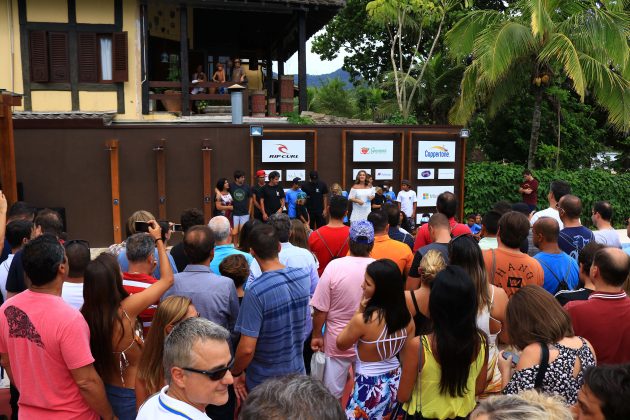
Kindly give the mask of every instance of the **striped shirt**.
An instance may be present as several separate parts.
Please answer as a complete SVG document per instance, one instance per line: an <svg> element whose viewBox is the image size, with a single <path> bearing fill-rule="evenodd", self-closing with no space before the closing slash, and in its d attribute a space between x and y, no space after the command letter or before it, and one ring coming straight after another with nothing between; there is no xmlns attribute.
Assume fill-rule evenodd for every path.
<svg viewBox="0 0 630 420"><path fill-rule="evenodd" d="M308 269L286 267L280 270L265 272L252 283L245 294L235 327L236 331L247 336L257 338L256 346L252 361L247 368L246 382L249 391L269 378L295 373L304 375L305 369L302 352L306 334L306 321L309 317L310 277Z"/></svg>
<svg viewBox="0 0 630 420"><path fill-rule="evenodd" d="M133 273L123 272L123 288L131 295L142 292L158 280L149 275L141 273ZM143 325L143 332L145 337L147 335L152 322L153 317L157 309L159 300L140 313L139 317Z"/></svg>

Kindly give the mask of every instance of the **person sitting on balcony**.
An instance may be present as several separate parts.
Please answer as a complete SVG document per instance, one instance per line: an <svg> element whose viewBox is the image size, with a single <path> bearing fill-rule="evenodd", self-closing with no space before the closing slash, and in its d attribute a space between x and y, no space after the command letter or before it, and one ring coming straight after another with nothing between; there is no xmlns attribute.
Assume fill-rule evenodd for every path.
<svg viewBox="0 0 630 420"><path fill-rule="evenodd" d="M197 65L196 72L192 76L192 80L191 82L193 86L190 94L198 94L205 93L205 88L197 86L198 84L207 81L207 77L203 70L203 65Z"/></svg>
<svg viewBox="0 0 630 420"><path fill-rule="evenodd" d="M241 62L239 58L235 58L233 62L234 67L232 69L232 82L239 83L245 83L247 82L247 78L244 70L241 66Z"/></svg>
<svg viewBox="0 0 630 420"><path fill-rule="evenodd" d="M226 76L223 64L221 63L217 63L217 68L213 75L212 79L214 82L223 83L226 81Z"/></svg>

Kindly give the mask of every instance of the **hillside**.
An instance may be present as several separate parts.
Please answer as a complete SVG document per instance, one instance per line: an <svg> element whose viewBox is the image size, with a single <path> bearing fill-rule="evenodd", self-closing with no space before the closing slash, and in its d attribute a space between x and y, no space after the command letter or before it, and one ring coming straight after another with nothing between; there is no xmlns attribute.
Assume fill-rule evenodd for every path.
<svg viewBox="0 0 630 420"><path fill-rule="evenodd" d="M346 83L347 87L351 87L350 77L349 73L348 73L341 68L331 73L318 75L313 75L307 74L307 86L312 87L319 87L324 82L328 79L338 78ZM295 75L295 84L297 85L298 81L297 79L297 75ZM274 73L274 77L278 77L276 73Z"/></svg>

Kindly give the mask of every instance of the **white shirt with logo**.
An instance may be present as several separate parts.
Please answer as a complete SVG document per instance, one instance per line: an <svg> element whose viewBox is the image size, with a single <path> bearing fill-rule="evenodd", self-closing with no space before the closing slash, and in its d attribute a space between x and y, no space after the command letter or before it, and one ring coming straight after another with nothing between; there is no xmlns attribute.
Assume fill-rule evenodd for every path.
<svg viewBox="0 0 630 420"><path fill-rule="evenodd" d="M409 218L413 217L413 205L417 200L416 192L412 190L405 191L401 190L398 194L396 201L401 203L401 209L405 214Z"/></svg>
<svg viewBox="0 0 630 420"><path fill-rule="evenodd" d="M166 393L169 387L165 386L160 392L150 397L140 408L136 420L143 420L168 419L177 419L206 420L210 418L207 415L196 408L182 401L176 399L170 396Z"/></svg>

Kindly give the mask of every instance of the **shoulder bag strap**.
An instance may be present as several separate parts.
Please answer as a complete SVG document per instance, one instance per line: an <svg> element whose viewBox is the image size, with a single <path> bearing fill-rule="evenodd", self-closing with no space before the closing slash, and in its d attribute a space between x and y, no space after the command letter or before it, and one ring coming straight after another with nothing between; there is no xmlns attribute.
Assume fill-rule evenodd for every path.
<svg viewBox="0 0 630 420"><path fill-rule="evenodd" d="M544 377L549 365L549 350L546 344L541 342L540 344L542 353L541 357L541 361L539 367L535 380L534 388L537 390L542 391Z"/></svg>
<svg viewBox="0 0 630 420"><path fill-rule="evenodd" d="M555 273L548 264L541 260L536 260L540 263L546 267L549 271L555 278L558 282L559 283L562 281ZM567 274L568 276L568 271Z"/></svg>
<svg viewBox="0 0 630 420"><path fill-rule="evenodd" d="M334 257L339 258L340 256L339 254L341 253L348 243L349 241L349 236L348 236L337 253Z"/></svg>
<svg viewBox="0 0 630 420"><path fill-rule="evenodd" d="M496 258L495 249L493 248L491 249L492 259L492 284L495 285L495 281L496 263Z"/></svg>
<svg viewBox="0 0 630 420"><path fill-rule="evenodd" d="M421 313L415 296L414 290L411 290L410 292L413 305L416 312L416 315Z"/></svg>
<svg viewBox="0 0 630 420"><path fill-rule="evenodd" d="M331 257L332 260L333 258L334 260L335 256L332 252L324 239L320 233L318 228L318 230L315 230L315 231L321 240L323 244L329 253Z"/></svg>

